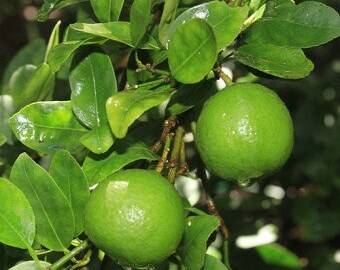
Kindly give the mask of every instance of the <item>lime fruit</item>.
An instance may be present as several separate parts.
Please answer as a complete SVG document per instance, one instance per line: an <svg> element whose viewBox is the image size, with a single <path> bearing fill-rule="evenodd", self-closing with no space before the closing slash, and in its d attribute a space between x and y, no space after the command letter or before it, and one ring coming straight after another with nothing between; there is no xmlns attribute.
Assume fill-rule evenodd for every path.
<svg viewBox="0 0 340 270"><path fill-rule="evenodd" d="M218 176L224 179L235 179L241 184L246 185L255 179L273 173L283 166L290 155L293 145L293 125L291 117L288 110L283 102L275 92L259 84L247 83L236 83L219 92L210 98L204 106L197 122L196 133L196 144L201 157L208 169Z"/></svg>
<svg viewBox="0 0 340 270"><path fill-rule="evenodd" d="M91 195L85 210L85 232L93 243L100 249L113 259L123 266L137 268L147 268L169 257L176 249L181 239L184 228L185 220L185 216L181 198L172 184L165 178L155 171L138 169L130 169L113 174L98 185Z"/></svg>

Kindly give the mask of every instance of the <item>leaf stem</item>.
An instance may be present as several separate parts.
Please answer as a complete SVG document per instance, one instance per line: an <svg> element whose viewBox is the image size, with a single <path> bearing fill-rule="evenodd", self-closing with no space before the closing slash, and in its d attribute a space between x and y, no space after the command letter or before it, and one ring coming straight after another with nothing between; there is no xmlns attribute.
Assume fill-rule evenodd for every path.
<svg viewBox="0 0 340 270"><path fill-rule="evenodd" d="M36 253L32 247L28 245L27 244L27 248L30 255L33 259L38 268L43 270L44 268L41 266L40 261Z"/></svg>
<svg viewBox="0 0 340 270"><path fill-rule="evenodd" d="M175 136L173 147L171 154L169 166L170 170L169 168L168 178L171 183L174 183L174 181L176 177L177 174L179 157L184 134L185 134L185 131L183 127L179 126L176 131Z"/></svg>
<svg viewBox="0 0 340 270"><path fill-rule="evenodd" d="M91 244L89 240L88 239L82 242L76 247L68 253L52 264L50 267L46 268L46 270L56 270L60 269L63 265L69 261L74 257L83 251L87 248L91 246Z"/></svg>
<svg viewBox="0 0 340 270"><path fill-rule="evenodd" d="M170 77L170 72L154 68L152 64L148 63L147 64L143 64L141 60L138 58L138 54L136 50L135 53L135 58L136 64L138 68L136 70L137 73L144 71L146 71L150 72L154 74L163 75L169 77Z"/></svg>

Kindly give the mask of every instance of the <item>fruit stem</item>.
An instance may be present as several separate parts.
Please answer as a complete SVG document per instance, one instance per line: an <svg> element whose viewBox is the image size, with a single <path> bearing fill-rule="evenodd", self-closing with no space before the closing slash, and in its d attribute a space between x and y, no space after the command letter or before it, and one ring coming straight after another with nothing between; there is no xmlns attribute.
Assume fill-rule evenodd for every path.
<svg viewBox="0 0 340 270"><path fill-rule="evenodd" d="M173 147L171 154L169 166L168 180L173 184L176 177L178 168L178 162L182 143L185 132L183 127L179 126L176 131L175 136Z"/></svg>
<svg viewBox="0 0 340 270"><path fill-rule="evenodd" d="M82 242L76 247L71 251L52 264L50 267L46 268L46 270L57 270L61 268L62 266L87 248L91 246L91 244L89 240L87 239Z"/></svg>

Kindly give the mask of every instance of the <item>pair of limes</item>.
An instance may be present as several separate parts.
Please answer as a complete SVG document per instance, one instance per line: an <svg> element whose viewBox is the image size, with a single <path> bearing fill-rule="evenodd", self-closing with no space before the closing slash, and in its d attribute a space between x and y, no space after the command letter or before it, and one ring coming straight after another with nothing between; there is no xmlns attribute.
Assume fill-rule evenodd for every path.
<svg viewBox="0 0 340 270"><path fill-rule="evenodd" d="M116 173L105 180L94 190L87 205L85 217L85 232L96 246L124 266L130 266L134 268L145 268L165 259L175 251L181 239L185 222L185 216L181 199L174 187L162 176L155 171L136 169L131 169ZM212 172L224 179L235 179L242 183L247 183L251 180L274 172L282 166L290 155L293 144L293 127L290 115L286 107L279 97L272 91L258 84L243 83L233 85L213 96L205 105L197 122L196 137L196 144L203 161Z"/></svg>

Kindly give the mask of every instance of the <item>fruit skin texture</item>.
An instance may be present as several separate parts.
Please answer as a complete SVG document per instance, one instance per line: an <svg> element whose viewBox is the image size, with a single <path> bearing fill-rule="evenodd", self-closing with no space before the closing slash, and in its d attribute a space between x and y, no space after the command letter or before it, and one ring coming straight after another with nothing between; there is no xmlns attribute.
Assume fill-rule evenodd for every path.
<svg viewBox="0 0 340 270"><path fill-rule="evenodd" d="M136 268L145 268L165 259L176 249L181 239L184 228L185 220L185 214L181 198L178 194L173 185L165 178L155 171L138 169L130 169L113 174L98 185L91 195L86 207L85 214L85 232L93 243L121 265Z"/></svg>
<svg viewBox="0 0 340 270"><path fill-rule="evenodd" d="M218 176L224 179L235 179L241 184L247 185L249 181L272 173L280 169L287 160L292 150L294 133L292 120L288 110L285 105L275 92L259 84L247 83L236 83L219 92L210 98L204 106L198 120L196 130L196 144L201 157L208 169Z"/></svg>

